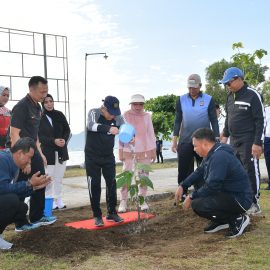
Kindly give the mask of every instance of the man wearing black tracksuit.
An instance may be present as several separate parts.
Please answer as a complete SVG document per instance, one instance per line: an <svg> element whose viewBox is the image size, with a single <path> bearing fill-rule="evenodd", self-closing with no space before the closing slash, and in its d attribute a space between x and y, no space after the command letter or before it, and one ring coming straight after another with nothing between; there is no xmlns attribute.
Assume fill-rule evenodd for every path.
<svg viewBox="0 0 270 270"><path fill-rule="evenodd" d="M243 80L244 74L240 69L233 67L225 71L224 78L220 82L228 86L229 92L225 106L226 114L225 126L223 132L223 137L222 141L226 142L227 138L230 137L230 143L234 150L236 155L242 163L248 174L254 195L253 204L247 213L252 214L257 214L261 212L258 202L259 194L260 177L259 164L259 158L262 152L262 145L264 137L265 119L264 109L261 97L258 92L247 85Z"/></svg>
<svg viewBox="0 0 270 270"><path fill-rule="evenodd" d="M87 125L87 135L85 149L85 161L88 184L91 205L95 221L95 225L99 227L104 225L102 217L102 212L100 207L101 187L101 174L103 174L106 184L106 198L108 215L106 216L107 221L122 222L122 218L118 216L115 208L117 203L116 185L115 174L116 174L115 167L115 158L113 152L115 136L119 132L118 129L120 125L124 124L124 120L121 116L118 98L111 96L107 96L104 101L104 103L101 108L92 109L89 111Z"/></svg>

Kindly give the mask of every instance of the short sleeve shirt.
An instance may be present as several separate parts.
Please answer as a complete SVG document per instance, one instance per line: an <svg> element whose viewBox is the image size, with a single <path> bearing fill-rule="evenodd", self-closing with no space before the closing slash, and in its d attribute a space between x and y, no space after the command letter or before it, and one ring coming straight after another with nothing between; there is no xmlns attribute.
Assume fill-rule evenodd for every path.
<svg viewBox="0 0 270 270"><path fill-rule="evenodd" d="M14 107L12 111L11 123L10 126L13 127L20 129L20 137L29 137L36 141L38 137L38 133L41 117L41 106L33 100L29 94L27 94L24 98L19 101Z"/></svg>

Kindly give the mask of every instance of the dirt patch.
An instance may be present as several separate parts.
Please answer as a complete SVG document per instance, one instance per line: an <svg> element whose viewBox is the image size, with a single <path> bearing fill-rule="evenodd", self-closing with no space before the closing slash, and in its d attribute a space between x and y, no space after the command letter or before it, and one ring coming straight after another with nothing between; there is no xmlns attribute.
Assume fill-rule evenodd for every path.
<svg viewBox="0 0 270 270"><path fill-rule="evenodd" d="M182 258L199 257L203 257L210 252L217 252L216 247L222 247L222 242L227 241L224 237L224 231L213 235L207 235L203 233L203 228L208 222L196 216L191 210L185 211L177 207L173 206L173 196L169 197L158 201L150 201L151 212L157 217L143 222L143 229L138 232L138 224L129 224L104 230L96 231L92 231L72 228L64 226L64 223L88 219L92 216L90 206L54 212L58 219L56 223L50 226L46 226L30 232L13 235L11 240L15 245L14 252L19 251L26 251L34 254L38 254L51 259L62 258L67 261L72 265L76 265L88 259L92 256L97 256L105 253L112 256L117 253L117 256L138 256L148 254L158 266L159 258L169 257L174 258L180 254ZM8 231L14 230L14 226L9 226ZM101 205L105 214L105 205Z"/></svg>

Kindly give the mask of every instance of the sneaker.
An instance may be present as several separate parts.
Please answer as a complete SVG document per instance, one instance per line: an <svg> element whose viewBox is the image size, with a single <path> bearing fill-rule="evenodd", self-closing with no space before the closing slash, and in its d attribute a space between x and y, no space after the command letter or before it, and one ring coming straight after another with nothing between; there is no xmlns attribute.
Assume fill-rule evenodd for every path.
<svg viewBox="0 0 270 270"><path fill-rule="evenodd" d="M41 219L35 222L33 222L33 224L41 226L49 225L54 223L57 219L55 216L51 216L49 217L43 216Z"/></svg>
<svg viewBox="0 0 270 270"><path fill-rule="evenodd" d="M8 250L12 248L13 244L3 239L2 235L0 235L0 250Z"/></svg>
<svg viewBox="0 0 270 270"><path fill-rule="evenodd" d="M110 222L112 221L116 223L119 223L124 221L123 218L122 218L116 213L112 213L114 214L109 214L106 216L106 220Z"/></svg>
<svg viewBox="0 0 270 270"><path fill-rule="evenodd" d="M37 228L41 226L40 224L28 223L30 224L26 224L19 227L15 227L15 231L18 232L22 232L32 230Z"/></svg>
<svg viewBox="0 0 270 270"><path fill-rule="evenodd" d="M123 213L127 212L127 200L121 200L120 203L118 210L119 213Z"/></svg>
<svg viewBox="0 0 270 270"><path fill-rule="evenodd" d="M65 209L66 207L67 206L63 203L62 198L58 198L57 201L57 205L58 209Z"/></svg>
<svg viewBox="0 0 270 270"><path fill-rule="evenodd" d="M212 233L217 232L221 230L229 228L229 224L223 224L213 221L212 221L204 228L204 232L207 233Z"/></svg>
<svg viewBox="0 0 270 270"><path fill-rule="evenodd" d="M100 227L104 226L104 223L102 217L94 217L95 222L95 226Z"/></svg>
<svg viewBox="0 0 270 270"><path fill-rule="evenodd" d="M148 204L144 201L144 202L141 206L140 204L141 211L145 211L149 210L149 208Z"/></svg>
<svg viewBox="0 0 270 270"><path fill-rule="evenodd" d="M246 214L238 218L232 223L230 225L229 230L226 234L227 237L230 238L234 238L238 236L242 235L243 232L250 222L250 219L248 215Z"/></svg>
<svg viewBox="0 0 270 270"><path fill-rule="evenodd" d="M246 213L249 215L257 215L261 213L262 212L258 203L252 203L252 204L249 210L248 209Z"/></svg>
<svg viewBox="0 0 270 270"><path fill-rule="evenodd" d="M53 207L52 208L53 210L57 210L58 208L58 207L55 201L53 203Z"/></svg>

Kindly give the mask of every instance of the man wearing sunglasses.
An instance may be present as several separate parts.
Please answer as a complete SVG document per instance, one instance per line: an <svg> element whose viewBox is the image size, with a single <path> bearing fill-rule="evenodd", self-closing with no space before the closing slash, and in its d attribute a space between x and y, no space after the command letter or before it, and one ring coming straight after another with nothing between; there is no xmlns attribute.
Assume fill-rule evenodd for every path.
<svg viewBox="0 0 270 270"><path fill-rule="evenodd" d="M227 87L229 91L225 107L226 115L225 125L221 142L227 143L228 137L230 137L230 142L238 158L242 163L248 174L254 195L252 207L246 212L253 215L261 213L260 207L258 203L259 195L260 174L259 167L259 158L262 153L262 145L264 137L265 115L262 100L260 94L254 89L248 86L244 79L244 73L238 67L231 67L226 70L223 77L219 82Z"/></svg>

